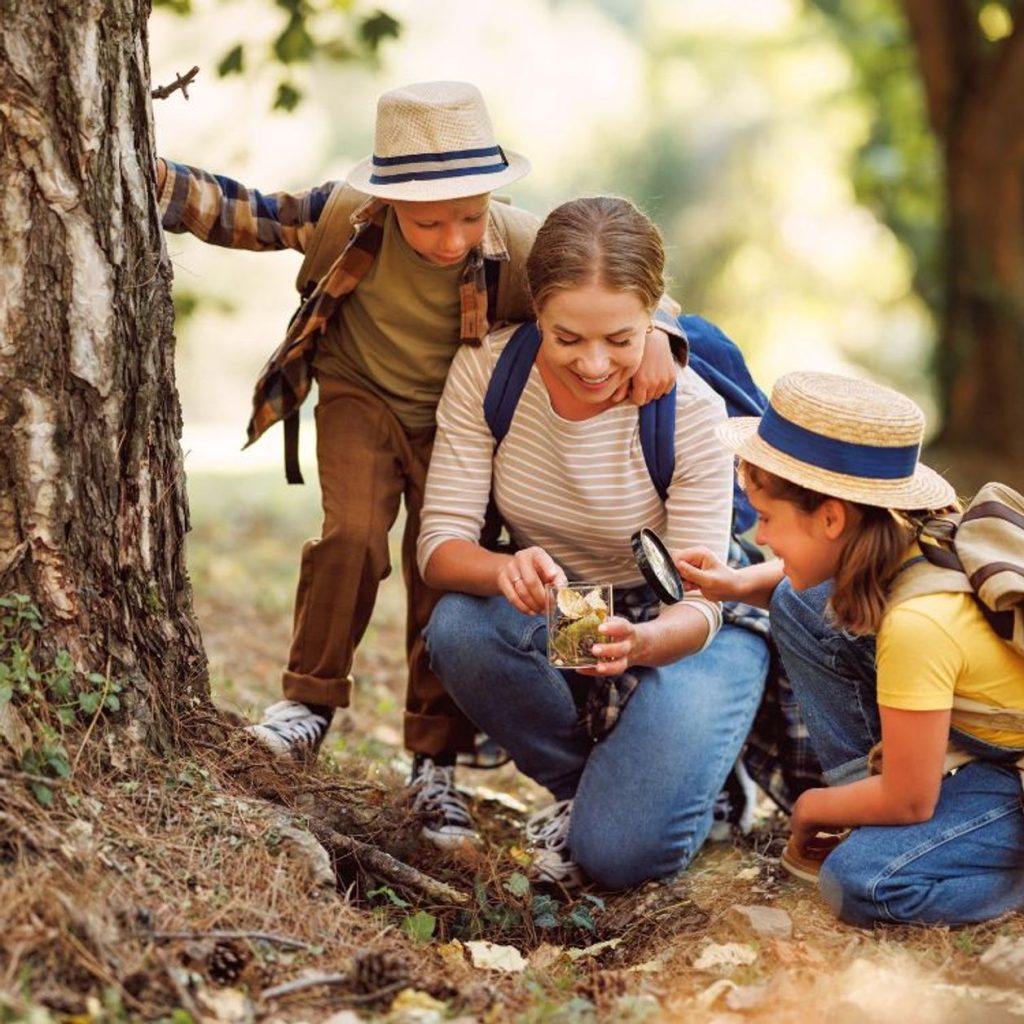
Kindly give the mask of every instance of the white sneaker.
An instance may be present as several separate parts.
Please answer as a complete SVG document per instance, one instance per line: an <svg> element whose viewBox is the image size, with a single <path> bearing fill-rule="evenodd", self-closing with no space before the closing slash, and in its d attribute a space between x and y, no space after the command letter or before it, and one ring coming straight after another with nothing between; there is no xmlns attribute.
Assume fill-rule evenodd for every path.
<svg viewBox="0 0 1024 1024"><path fill-rule="evenodd" d="M328 718L304 703L290 700L282 700L271 705L265 710L263 719L260 723L247 727L246 731L276 756L301 758L316 755L329 728L333 710Z"/></svg>
<svg viewBox="0 0 1024 1024"><path fill-rule="evenodd" d="M453 765L438 765L428 756L416 756L408 786L412 809L423 817L424 823L421 833L423 837L441 849L457 848L466 842L475 843L481 841L471 816L467 799L455 786Z"/></svg>
<svg viewBox="0 0 1024 1024"><path fill-rule="evenodd" d="M527 840L533 848L532 871L538 881L557 884L569 889L581 887L585 880L582 870L570 857L567 846L573 800L567 799L550 804L532 815L527 821L526 830Z"/></svg>

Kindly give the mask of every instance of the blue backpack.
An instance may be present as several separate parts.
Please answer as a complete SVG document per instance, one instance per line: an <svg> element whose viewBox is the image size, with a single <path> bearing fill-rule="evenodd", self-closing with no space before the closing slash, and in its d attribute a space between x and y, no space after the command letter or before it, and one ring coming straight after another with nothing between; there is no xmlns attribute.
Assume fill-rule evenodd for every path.
<svg viewBox="0 0 1024 1024"><path fill-rule="evenodd" d="M683 315L676 320L689 342L688 365L724 399L729 416L760 416L768 406L766 397L753 381L741 351L717 326L698 316ZM505 437L539 349L540 335L534 322L522 325L514 332L498 359L484 398L484 416L497 445ZM666 499L675 464L676 391L675 387L668 394L639 408L640 443L650 477L662 500ZM756 515L738 484L734 481L733 532L743 533L755 523Z"/></svg>

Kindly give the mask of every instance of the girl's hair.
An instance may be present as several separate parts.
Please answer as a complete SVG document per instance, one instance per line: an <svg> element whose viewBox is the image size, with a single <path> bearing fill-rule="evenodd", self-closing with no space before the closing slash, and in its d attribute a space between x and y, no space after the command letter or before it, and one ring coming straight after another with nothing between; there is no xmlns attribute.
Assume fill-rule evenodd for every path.
<svg viewBox="0 0 1024 1024"><path fill-rule="evenodd" d="M628 200L614 197L591 197L569 201L554 209L540 227L527 261L527 277L534 308L539 312L553 292L587 285L594 282L611 289L632 292L639 297L647 309L653 311L665 289L664 272L665 256L662 236L650 219Z"/></svg>
<svg viewBox="0 0 1024 1024"><path fill-rule="evenodd" d="M835 583L831 603L832 614L837 625L854 634L876 634L887 605L887 590L902 562L907 547L919 534L923 513L899 512L849 501L862 515L859 528L842 550L834 579ZM805 514L813 513L830 496L796 484L753 464L740 460L740 470L745 486L754 486L773 499L789 501Z"/></svg>

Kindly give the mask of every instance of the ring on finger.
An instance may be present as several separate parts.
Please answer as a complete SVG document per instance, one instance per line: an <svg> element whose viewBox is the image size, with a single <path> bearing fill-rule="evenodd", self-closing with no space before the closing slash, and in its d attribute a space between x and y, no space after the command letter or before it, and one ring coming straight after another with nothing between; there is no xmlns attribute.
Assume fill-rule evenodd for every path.
<svg viewBox="0 0 1024 1024"><path fill-rule="evenodd" d="M518 576L511 580L511 584L514 586L523 580L523 576Z"/></svg>

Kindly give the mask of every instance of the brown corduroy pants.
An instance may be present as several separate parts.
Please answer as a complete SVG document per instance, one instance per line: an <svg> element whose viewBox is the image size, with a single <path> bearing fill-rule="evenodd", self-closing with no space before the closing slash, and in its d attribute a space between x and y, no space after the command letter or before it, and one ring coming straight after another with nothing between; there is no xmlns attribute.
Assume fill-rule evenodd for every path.
<svg viewBox="0 0 1024 1024"><path fill-rule="evenodd" d="M321 538L304 544L296 599L292 644L282 686L287 699L333 706L349 705L353 656L371 618L379 585L392 569L387 534L397 518L403 496L407 513L400 556L407 595L406 641L408 668L404 730L406 746L413 752L431 755L472 749L474 730L429 668L422 632L441 593L425 586L416 567L415 552L428 465L434 437L434 428L408 434L383 400L351 384L321 374L316 412L317 454L324 517Z"/></svg>

